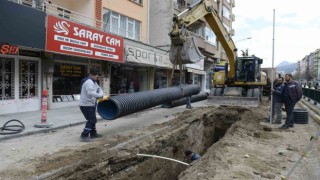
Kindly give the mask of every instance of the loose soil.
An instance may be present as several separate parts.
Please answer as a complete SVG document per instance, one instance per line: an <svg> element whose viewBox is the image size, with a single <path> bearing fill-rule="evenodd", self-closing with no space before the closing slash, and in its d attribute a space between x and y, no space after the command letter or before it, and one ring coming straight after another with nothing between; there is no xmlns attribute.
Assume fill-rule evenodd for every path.
<svg viewBox="0 0 320 180"><path fill-rule="evenodd" d="M318 125L309 118L309 124L298 124L287 130L280 130L277 125L271 125L264 121L268 114L269 104L265 99L260 107L255 108L235 107L201 107L175 114L176 119L160 124L155 124L144 128L136 129L105 139L101 139L85 144L71 144L58 149L50 149L33 147L35 151L24 151L23 146L27 149L30 145L23 144L23 140L1 142L0 146L8 146L15 144L15 148L8 152L1 152L0 159L3 165L0 169L0 179L138 179L218 179L279 179L288 172L298 158L301 152L306 148L311 136L315 135L319 129ZM309 155L302 160L292 175L290 179L320 179L319 167L320 161L318 154L320 147L320 143L316 142ZM193 162L188 161L184 156L184 152L187 148L202 154L201 159ZM162 156L179 160L191 164L188 166L168 160L136 156L140 153ZM65 143L63 138L54 138L57 134L53 132L49 135L58 143ZM34 138L30 136L25 138Z"/></svg>

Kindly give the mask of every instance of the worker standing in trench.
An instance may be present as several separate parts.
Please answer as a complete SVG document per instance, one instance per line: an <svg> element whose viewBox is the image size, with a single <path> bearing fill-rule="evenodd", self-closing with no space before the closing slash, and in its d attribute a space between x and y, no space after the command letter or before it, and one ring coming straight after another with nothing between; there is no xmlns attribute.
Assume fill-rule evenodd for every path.
<svg viewBox="0 0 320 180"><path fill-rule="evenodd" d="M192 162L201 158L201 156L197 153L193 152L190 150L186 150L185 153L186 157Z"/></svg>

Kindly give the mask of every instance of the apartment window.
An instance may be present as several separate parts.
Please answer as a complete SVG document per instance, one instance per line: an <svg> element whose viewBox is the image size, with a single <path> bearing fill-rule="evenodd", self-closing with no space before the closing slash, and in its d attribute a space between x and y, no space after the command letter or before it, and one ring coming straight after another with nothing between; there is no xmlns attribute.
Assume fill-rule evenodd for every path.
<svg viewBox="0 0 320 180"><path fill-rule="evenodd" d="M205 41L208 42L208 43L213 45L216 46L216 36L212 30L210 28L206 27L205 28Z"/></svg>
<svg viewBox="0 0 320 180"><path fill-rule="evenodd" d="M138 4L142 4L141 5L143 4L143 0L130 0Z"/></svg>
<svg viewBox="0 0 320 180"><path fill-rule="evenodd" d="M66 10L60 7L57 7L58 16L66 19L70 19L71 17L71 11Z"/></svg>
<svg viewBox="0 0 320 180"><path fill-rule="evenodd" d="M29 98L38 97L38 74L39 76L38 69L38 61L26 60L20 59L19 62L19 67L20 65L19 72L19 98L21 99L25 99Z"/></svg>
<svg viewBox="0 0 320 180"><path fill-rule="evenodd" d="M6 58L0 57L0 100L6 100L13 99L15 98L14 93L14 87L15 81L14 83L15 63L14 58Z"/></svg>
<svg viewBox="0 0 320 180"><path fill-rule="evenodd" d="M229 20L230 20L230 13L229 9L225 6L223 6L222 13L223 16Z"/></svg>
<svg viewBox="0 0 320 180"><path fill-rule="evenodd" d="M104 9L103 18L103 29L104 31L113 33L121 36L126 37L137 40L141 40L140 36L141 30L141 22L115 12L113 12L107 9Z"/></svg>

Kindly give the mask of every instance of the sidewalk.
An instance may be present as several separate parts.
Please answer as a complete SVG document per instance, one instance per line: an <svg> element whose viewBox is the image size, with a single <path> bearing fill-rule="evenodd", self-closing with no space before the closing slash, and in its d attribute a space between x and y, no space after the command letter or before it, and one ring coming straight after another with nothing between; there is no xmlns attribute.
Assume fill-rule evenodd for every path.
<svg viewBox="0 0 320 180"><path fill-rule="evenodd" d="M47 124L54 124L49 128L36 128L35 125L41 123L41 111L36 111L20 113L10 114L4 115L0 115L0 128L7 122L13 119L16 119L20 121L24 124L25 128L22 132L16 134L0 135L0 141L30 135L38 133L50 132L55 130L74 126L84 124L86 123L86 121L78 106L73 107L61 108L52 109L47 111ZM144 121L148 121L149 124L153 120L147 120L153 117L154 121L157 119L168 119L167 117L171 116L176 113L186 110L185 105L180 106L172 108L161 108L161 105L151 108L128 115L127 115L108 122L113 122L114 126L117 124L125 124L127 121L132 122L131 118L137 114L140 114L139 120ZM205 100L192 103L193 107L201 107L208 106L206 99ZM97 113L97 121L109 121L105 120ZM21 125L17 122L13 122L7 125ZM165 116L166 118L161 117Z"/></svg>
<svg viewBox="0 0 320 180"><path fill-rule="evenodd" d="M85 123L86 121L80 110L78 106L73 106L75 107L60 108L49 110L47 112L47 123L52 124L51 128L36 128L35 125L41 123L41 111L36 111L20 113L10 114L4 115L0 115L0 127L10 120L15 119L20 121L24 124L25 128L23 131L17 134L4 135L0 135L0 141L2 140L14 138L33 134L41 132L45 132L50 131L57 129L62 128L73 126ZM17 122L13 122L7 125L21 125ZM96 117L100 120L102 118L99 116Z"/></svg>

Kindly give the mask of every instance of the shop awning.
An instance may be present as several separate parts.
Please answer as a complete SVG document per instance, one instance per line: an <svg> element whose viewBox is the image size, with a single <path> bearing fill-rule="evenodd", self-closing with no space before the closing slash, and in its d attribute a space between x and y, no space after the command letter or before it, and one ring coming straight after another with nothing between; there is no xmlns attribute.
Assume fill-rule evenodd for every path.
<svg viewBox="0 0 320 180"><path fill-rule="evenodd" d="M157 67L170 68L170 70L173 66L169 59L168 53L165 51L161 50L151 47L145 45L139 44L132 45L127 43L126 45L125 43L125 54L126 58L125 61L127 62L131 62L139 64L149 65Z"/></svg>

